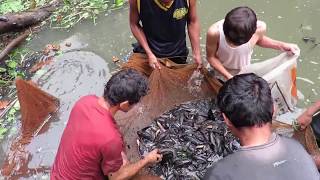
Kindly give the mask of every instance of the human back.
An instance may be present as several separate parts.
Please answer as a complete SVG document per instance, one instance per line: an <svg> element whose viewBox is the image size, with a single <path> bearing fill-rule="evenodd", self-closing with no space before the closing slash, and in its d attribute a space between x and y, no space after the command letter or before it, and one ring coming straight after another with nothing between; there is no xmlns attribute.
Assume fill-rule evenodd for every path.
<svg viewBox="0 0 320 180"><path fill-rule="evenodd" d="M76 103L71 112L69 120L62 136L60 144L52 171L52 179L74 179L89 178L104 179L104 171L116 171L122 165L121 152L123 149L122 137L115 124L113 118L110 113L98 105L98 97L92 95L83 97ZM101 162L104 158L104 153L117 157L113 162L110 162L109 166L102 165ZM113 153L108 153L106 144L112 144L113 148L117 149L118 155L114 155Z"/></svg>
<svg viewBox="0 0 320 180"><path fill-rule="evenodd" d="M320 180L319 173L316 168L312 159L306 152L302 145L292 139L274 134L268 143L260 146L250 147L242 147L236 152L226 157L220 161L213 167L209 169L204 179L207 180L269 180Z"/></svg>
<svg viewBox="0 0 320 180"><path fill-rule="evenodd" d="M161 161L162 157L158 149L154 149L141 160L133 163L129 162L126 157L123 138L113 117L118 111L127 112L147 94L148 86L147 78L136 70L130 69L125 69L116 73L109 79L104 88L104 92L102 97L98 97L94 95L83 96L74 106L72 110L66 127L61 138L59 148L51 172L51 180L70 179L108 179L112 180L125 179L129 179L136 175L145 166Z"/></svg>
<svg viewBox="0 0 320 180"><path fill-rule="evenodd" d="M204 180L216 180L223 179L234 180L238 179L253 180L273 180L288 179L296 180L300 179L319 180L320 177L315 164L311 157L299 143L292 139L275 134L271 129L272 119L274 112L273 99L271 95L271 91L267 82L262 78L252 73L237 75L227 81L221 88L217 96L217 103L223 115L226 124L230 130L240 141L241 146L239 150L221 160L208 170L205 176Z"/></svg>

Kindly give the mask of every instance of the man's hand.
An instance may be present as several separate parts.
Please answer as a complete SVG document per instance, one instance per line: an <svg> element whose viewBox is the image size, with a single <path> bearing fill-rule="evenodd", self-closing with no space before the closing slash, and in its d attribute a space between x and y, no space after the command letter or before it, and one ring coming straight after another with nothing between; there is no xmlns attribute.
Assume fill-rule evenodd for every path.
<svg viewBox="0 0 320 180"><path fill-rule="evenodd" d="M122 151L121 154L123 162L122 166L124 166L130 163L129 162L129 161L125 153Z"/></svg>
<svg viewBox="0 0 320 180"><path fill-rule="evenodd" d="M157 69L155 68L160 69L161 69L161 67L159 63L159 62L154 54L149 54L151 55L148 55L149 66L154 69Z"/></svg>
<svg viewBox="0 0 320 180"><path fill-rule="evenodd" d="M303 130L311 123L312 119L312 115L309 114L308 111L305 111L304 113L299 116L297 120L301 128L301 130Z"/></svg>
<svg viewBox="0 0 320 180"><path fill-rule="evenodd" d="M197 65L197 69L201 69L202 67L202 62L201 55L199 54L197 55L193 55L193 59L194 61Z"/></svg>
<svg viewBox="0 0 320 180"><path fill-rule="evenodd" d="M158 149L154 149L154 150L150 152L150 153L145 156L145 158L147 162L152 164L157 163L161 161L162 161L162 157L163 157L160 153Z"/></svg>
<svg viewBox="0 0 320 180"><path fill-rule="evenodd" d="M299 47L295 44L287 43L283 43L282 48L281 46L281 50L286 52L290 55L294 55L299 49Z"/></svg>
<svg viewBox="0 0 320 180"><path fill-rule="evenodd" d="M133 163L128 163L127 157L126 156L123 152L121 153L123 161L123 166L116 172L108 174L108 178L111 180L123 180L132 179L132 177L133 177L138 174L138 173L141 169L149 164L151 164L159 162L162 160L162 155L160 154L158 149L155 149L145 156L145 158L137 162Z"/></svg>
<svg viewBox="0 0 320 180"><path fill-rule="evenodd" d="M229 73L226 78L228 80L232 78L234 78L232 77L234 76Z"/></svg>

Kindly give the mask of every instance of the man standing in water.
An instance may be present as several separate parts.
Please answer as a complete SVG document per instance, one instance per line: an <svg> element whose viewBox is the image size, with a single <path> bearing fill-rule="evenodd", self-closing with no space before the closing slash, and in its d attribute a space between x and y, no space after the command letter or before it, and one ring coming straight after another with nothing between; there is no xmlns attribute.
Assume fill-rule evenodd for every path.
<svg viewBox="0 0 320 180"><path fill-rule="evenodd" d="M313 180L319 180L320 177L315 164L310 156L305 150L302 145L290 138L284 137L271 132L271 128L272 118L274 110L273 101L268 83L263 79L252 73L248 74L236 75L225 83L220 90L217 97L218 105L222 112L226 124L233 134L239 138L241 146L239 150L216 163L212 168L208 169L204 179L207 180L222 180L226 179L231 180L283 180L300 180L304 179Z"/></svg>
<svg viewBox="0 0 320 180"><path fill-rule="evenodd" d="M229 79L240 72L242 68L251 64L251 56L253 52L253 48L257 45L261 47L274 49L287 52L290 54L294 54L299 49L297 45L275 40L266 36L266 32L267 28L266 23L257 20L257 17L254 11L248 7L237 7L228 12L224 19L213 24L209 29L207 35L206 49L207 53L207 59L209 63L216 71L218 78L224 81Z"/></svg>
<svg viewBox="0 0 320 180"><path fill-rule="evenodd" d="M200 34L200 28L196 12L196 0L129 0L130 4L130 27L133 34L138 41L138 45L135 46L133 52L146 54L149 64L153 68L161 68L157 58L168 58L174 62L180 64L185 64L188 54L188 49L186 45L186 32L185 28L187 23L188 32L192 48L193 59L200 69L202 63L200 53L200 44L199 40Z"/></svg>
<svg viewBox="0 0 320 180"><path fill-rule="evenodd" d="M124 151L124 146L122 136L119 131L116 123L113 117L119 111L128 112L147 92L147 79L143 75L136 71L131 69L127 69L119 72L113 76L106 84L103 97L91 96L82 97L74 106L71 112L68 123L61 138L60 144L51 173L51 179L55 180L72 179L105 179L106 176L110 179L129 179L136 175L141 169L147 165L161 161L162 157L157 150L152 151L141 160L135 163L128 163Z"/></svg>

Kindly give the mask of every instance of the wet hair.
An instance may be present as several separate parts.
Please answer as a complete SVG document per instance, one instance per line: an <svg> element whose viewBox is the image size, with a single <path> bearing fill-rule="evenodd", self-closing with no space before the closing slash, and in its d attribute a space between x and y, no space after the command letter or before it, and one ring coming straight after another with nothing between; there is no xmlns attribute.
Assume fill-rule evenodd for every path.
<svg viewBox="0 0 320 180"><path fill-rule="evenodd" d="M257 27L257 19L256 15L254 11L248 7L237 7L228 12L225 18L223 25L223 30L226 38L233 44L238 46L248 42L256 31Z"/></svg>
<svg viewBox="0 0 320 180"><path fill-rule="evenodd" d="M218 105L221 110L232 123L236 128L257 126L260 127L263 125L272 121L273 109L273 100L271 95L271 91L269 87L267 82L262 78L258 76L253 73L237 75L232 78L225 83L220 90L218 94L217 99Z"/></svg>
<svg viewBox="0 0 320 180"><path fill-rule="evenodd" d="M148 90L148 82L146 76L133 69L126 69L120 71L112 76L109 80L105 86L104 91L103 97L110 105L114 106L126 101L128 101L131 105L139 102L141 98L142 97L146 95Z"/></svg>

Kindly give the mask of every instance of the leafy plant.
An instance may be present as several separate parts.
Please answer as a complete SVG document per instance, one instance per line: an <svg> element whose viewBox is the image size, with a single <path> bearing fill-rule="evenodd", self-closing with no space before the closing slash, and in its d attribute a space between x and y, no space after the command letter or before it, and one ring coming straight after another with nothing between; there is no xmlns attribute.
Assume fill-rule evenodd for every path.
<svg viewBox="0 0 320 180"><path fill-rule="evenodd" d="M101 12L107 10L109 6L109 1L107 0L64 0L64 6L54 13L51 17L51 27L54 28L58 28L67 29L72 27L78 23L82 20L86 19L90 19L93 20L94 24L96 24L97 15Z"/></svg>
<svg viewBox="0 0 320 180"><path fill-rule="evenodd" d="M0 140L2 140L3 139L5 135L8 131L11 125L11 124L15 123L17 114L18 113L20 109L20 105L19 102L16 102L13 107L12 106L10 110L9 110L4 118L0 119Z"/></svg>
<svg viewBox="0 0 320 180"><path fill-rule="evenodd" d="M20 12L25 10L29 8L26 6L26 2L24 2L21 0L3 0L0 4L0 14L12 13L16 12Z"/></svg>
<svg viewBox="0 0 320 180"><path fill-rule="evenodd" d="M42 6L48 3L51 0L0 0L0 15L3 14L20 12L25 11L31 8L31 9L37 7Z"/></svg>
<svg viewBox="0 0 320 180"><path fill-rule="evenodd" d="M120 7L123 6L124 2L123 0L115 0L114 6L115 5L116 7Z"/></svg>
<svg viewBox="0 0 320 180"><path fill-rule="evenodd" d="M24 75L23 71L19 68L21 64L21 60L23 60L25 56L29 53L29 50L25 48L18 48L9 54L9 56L8 60L5 61L5 67L0 67L0 86L6 85L12 82L12 80L16 78L17 77L24 77Z"/></svg>
<svg viewBox="0 0 320 180"><path fill-rule="evenodd" d="M87 19L91 19L95 25L99 14L111 8L118 8L123 6L125 0L113 0L112 6L108 6L111 4L109 0L63 0L63 6L53 13L50 19L50 27L55 28L69 29L81 21ZM5 64L1 64L0 71L0 86L8 85L18 76L24 76L24 73L20 69L21 61L28 52L27 49L19 48L9 54L9 58ZM0 14L4 14L14 12L18 12L27 10L31 8L42 6L50 2L52 0L0 0ZM27 38L30 39L31 37Z"/></svg>

